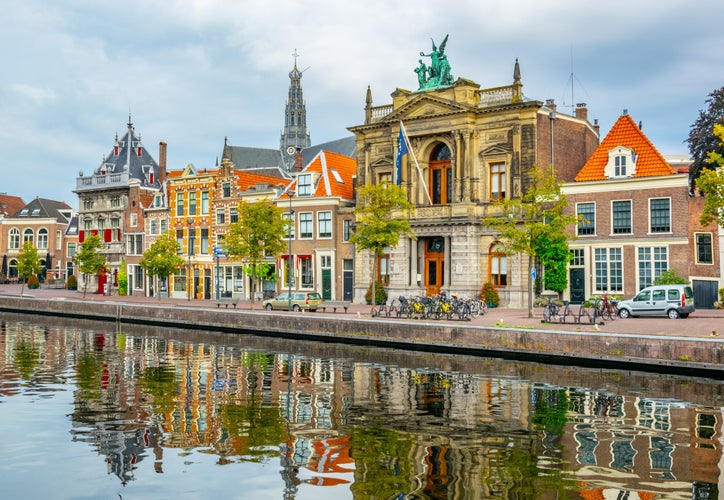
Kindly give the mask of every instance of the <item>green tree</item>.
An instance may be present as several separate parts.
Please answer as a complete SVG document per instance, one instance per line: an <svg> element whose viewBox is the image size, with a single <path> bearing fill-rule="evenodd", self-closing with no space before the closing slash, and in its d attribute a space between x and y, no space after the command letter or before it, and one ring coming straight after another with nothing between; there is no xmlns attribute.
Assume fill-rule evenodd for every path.
<svg viewBox="0 0 724 500"><path fill-rule="evenodd" d="M98 235L92 234L87 236L81 245L79 250L75 257L75 260L78 266L79 271L84 274L84 278L83 297L85 298L87 290L88 280L88 275L97 275L100 270L105 267L106 262L104 256L99 252L102 247L102 243Z"/></svg>
<svg viewBox="0 0 724 500"><path fill-rule="evenodd" d="M173 232L169 230L160 236L143 255L139 262L140 267L144 269L149 276L157 276L161 282L167 282L168 277L177 269L184 265L184 259L180 256L181 248ZM161 294L157 292L159 303L161 298Z"/></svg>
<svg viewBox="0 0 724 500"><path fill-rule="evenodd" d="M704 206L700 218L701 225L707 225L716 220L719 225L724 225L724 188L724 167L724 157L720 152L711 150L708 154L707 162L718 167L713 169L707 169L701 172L699 176L696 180L696 185L699 190L705 197ZM724 146L724 126L717 124L713 126L713 136L719 140L720 146Z"/></svg>
<svg viewBox="0 0 724 500"><path fill-rule="evenodd" d="M257 277L264 273L265 255L279 256L284 248L284 238L287 233L288 222L283 216L283 209L265 200L253 203L249 203L242 200L238 208L238 222L231 224L224 240L224 246L230 258L234 258L246 261L246 269L250 272L252 285L256 284ZM250 289L251 309L254 309L254 291Z"/></svg>
<svg viewBox="0 0 724 500"><path fill-rule="evenodd" d="M694 187L699 176L710 169L709 152L724 154L724 144L711 134L716 124L724 125L724 86L710 93L706 102L708 106L706 110L700 110L698 118L691 126L687 141L691 157L693 161L690 170L690 179L691 187Z"/></svg>
<svg viewBox="0 0 724 500"><path fill-rule="evenodd" d="M557 235L542 235L536 243L536 253L542 264L545 270L543 278L545 289L552 290L561 293L565 290L568 283L567 278L568 264L570 260L570 256L569 247L566 235L561 234Z"/></svg>
<svg viewBox="0 0 724 500"><path fill-rule="evenodd" d="M121 263L117 278L118 282L118 294L121 296L126 296L128 293L128 279L125 258Z"/></svg>
<svg viewBox="0 0 724 500"><path fill-rule="evenodd" d="M499 205L499 213L494 216L484 217L483 225L496 229L499 233L498 238L507 253L520 253L528 256L528 277L530 277L535 259L539 257L547 243L554 242L559 247L555 259L568 259L567 235L567 226L577 221L576 215L566 215L565 210L568 205L566 196L561 193L561 185L555 178L552 168L538 169L534 167L529 172L530 184L520 198L504 199ZM533 318L534 279L528 278L528 317ZM565 249L565 257L561 257L562 249ZM548 264L552 265L552 260L548 259Z"/></svg>
<svg viewBox="0 0 724 500"><path fill-rule="evenodd" d="M18 256L18 261L17 268L19 278L22 280L23 284L21 288L21 296L23 295L26 281L32 276L36 275L41 271L42 267L36 248L33 245L31 241L25 241Z"/></svg>
<svg viewBox="0 0 724 500"><path fill-rule="evenodd" d="M350 237L350 241L357 245L357 251L365 250L373 252L374 256L371 263L370 284L369 290L373 290L374 283L379 281L376 264L379 257L387 247L393 247L397 245L401 237L406 236L414 238L409 222L409 217L414 211L414 206L408 201L405 189L400 186L388 183L364 185L357 190L357 203L354 211L356 218L355 232Z"/></svg>

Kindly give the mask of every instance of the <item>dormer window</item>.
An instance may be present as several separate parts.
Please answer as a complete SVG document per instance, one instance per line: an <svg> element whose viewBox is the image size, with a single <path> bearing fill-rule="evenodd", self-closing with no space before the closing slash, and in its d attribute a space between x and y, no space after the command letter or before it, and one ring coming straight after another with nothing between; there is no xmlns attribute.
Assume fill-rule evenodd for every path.
<svg viewBox="0 0 724 500"><path fill-rule="evenodd" d="M311 196L312 178L311 174L300 174L298 177L297 187L298 185L298 196Z"/></svg>
<svg viewBox="0 0 724 500"><path fill-rule="evenodd" d="M605 176L610 179L623 178L629 178L634 176L635 172L637 155L636 155L634 150L623 146L618 146L608 151L608 162L604 170Z"/></svg>

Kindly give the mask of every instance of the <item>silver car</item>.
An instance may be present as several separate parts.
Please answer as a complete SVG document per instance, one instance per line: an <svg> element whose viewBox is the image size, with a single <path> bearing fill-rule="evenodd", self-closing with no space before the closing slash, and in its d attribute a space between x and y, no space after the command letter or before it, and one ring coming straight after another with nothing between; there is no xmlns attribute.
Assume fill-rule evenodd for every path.
<svg viewBox="0 0 724 500"><path fill-rule="evenodd" d="M624 318L642 316L667 316L672 319L688 317L695 310L693 290L689 285L655 285L643 289L631 299L618 302L619 317Z"/></svg>

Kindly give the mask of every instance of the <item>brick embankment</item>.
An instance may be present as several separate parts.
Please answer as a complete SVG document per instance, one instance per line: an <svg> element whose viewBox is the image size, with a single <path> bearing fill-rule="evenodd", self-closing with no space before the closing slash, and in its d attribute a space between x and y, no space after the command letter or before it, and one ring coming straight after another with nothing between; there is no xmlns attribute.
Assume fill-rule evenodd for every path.
<svg viewBox="0 0 724 500"><path fill-rule="evenodd" d="M250 302L240 302L236 309L218 309L214 301L107 296L63 290L53 289L24 290L22 298L20 285L0 285L0 311L51 315L164 326L189 327L281 337L436 352L456 352L480 356L520 359L551 363L588 365L724 378L724 343L719 337L719 329L724 338L724 311L698 311L687 319L647 318L608 321L603 324L543 324L540 309L530 319L526 310L497 308L470 322L373 318L368 305L352 304L347 312L320 312L292 313L284 311L264 312L257 301L252 311Z"/></svg>

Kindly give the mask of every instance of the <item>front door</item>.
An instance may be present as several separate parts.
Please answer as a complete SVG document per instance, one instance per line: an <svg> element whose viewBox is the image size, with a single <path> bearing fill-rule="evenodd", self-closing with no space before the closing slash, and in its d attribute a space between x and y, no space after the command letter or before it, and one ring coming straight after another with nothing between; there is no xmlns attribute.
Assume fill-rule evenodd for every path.
<svg viewBox="0 0 724 500"><path fill-rule="evenodd" d="M332 300L332 286L331 269L322 269L322 296L323 300Z"/></svg>
<svg viewBox="0 0 724 500"><path fill-rule="evenodd" d="M443 278L444 259L437 257L431 257L427 256L425 260L425 269L426 281L425 283L427 296L439 294L442 286Z"/></svg>
<svg viewBox="0 0 724 500"><path fill-rule="evenodd" d="M585 273L583 268L570 268L570 304L582 304L585 300L585 283L584 281Z"/></svg>
<svg viewBox="0 0 724 500"><path fill-rule="evenodd" d="M343 295L343 300L347 301L351 301L353 298L354 276L354 263L352 259L345 259L343 262Z"/></svg>

